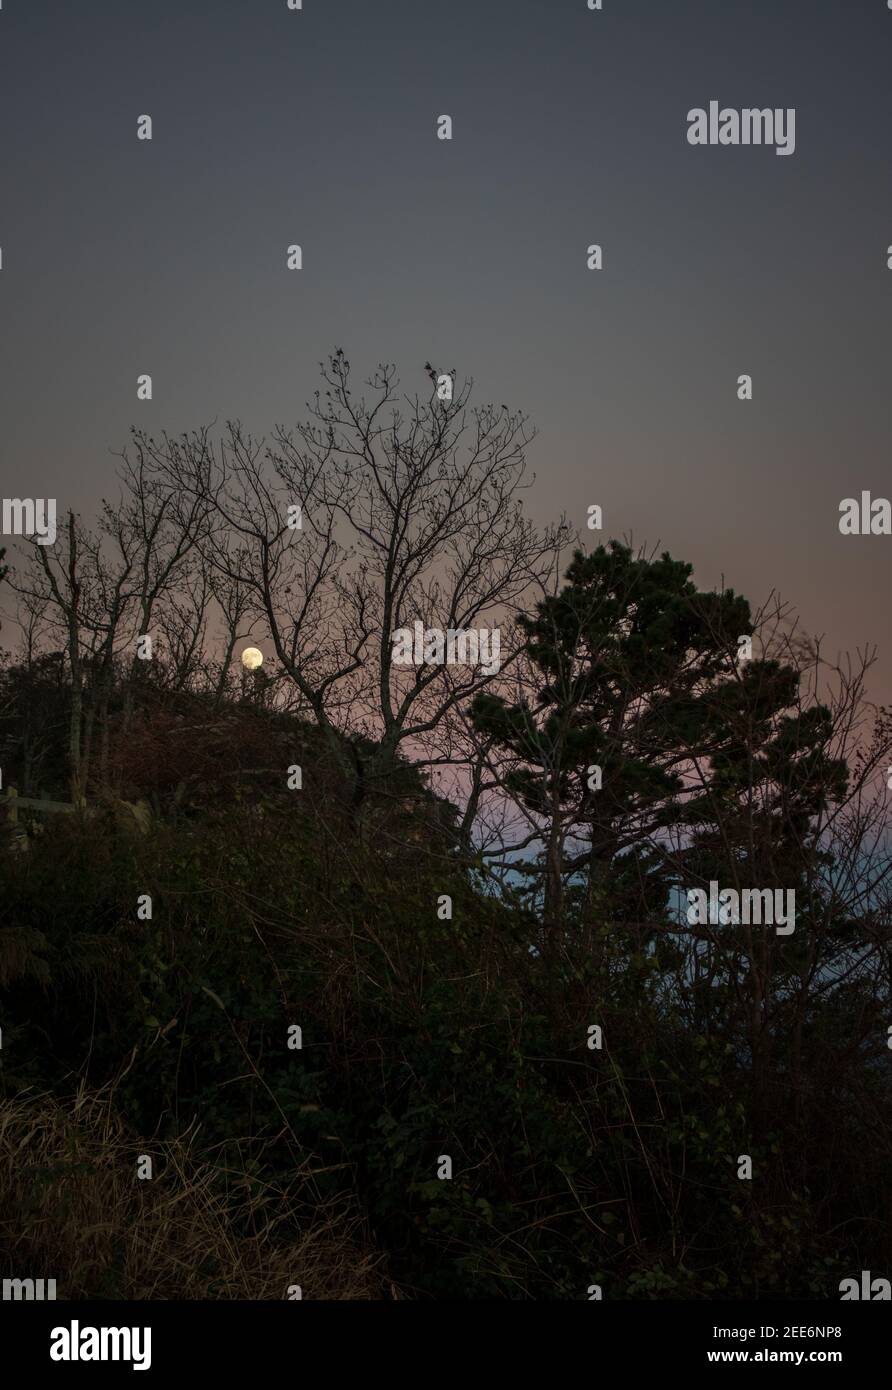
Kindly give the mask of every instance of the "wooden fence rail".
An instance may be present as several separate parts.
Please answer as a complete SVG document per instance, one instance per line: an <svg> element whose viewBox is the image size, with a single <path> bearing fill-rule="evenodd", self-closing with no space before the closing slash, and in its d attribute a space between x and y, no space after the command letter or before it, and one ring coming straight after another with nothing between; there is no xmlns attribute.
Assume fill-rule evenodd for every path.
<svg viewBox="0 0 892 1390"><path fill-rule="evenodd" d="M17 813L19 808L30 808L52 813L61 812L73 813L77 808L73 803L62 802L39 798L22 797L18 793L16 788L11 786L4 795L0 795L0 807L4 807L8 810L10 820L14 825L17 821Z"/></svg>

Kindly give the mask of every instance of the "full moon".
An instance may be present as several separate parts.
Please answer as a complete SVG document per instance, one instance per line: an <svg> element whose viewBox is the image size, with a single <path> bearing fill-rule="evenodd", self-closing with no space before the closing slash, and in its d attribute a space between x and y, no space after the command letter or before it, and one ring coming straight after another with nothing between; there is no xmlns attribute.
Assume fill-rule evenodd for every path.
<svg viewBox="0 0 892 1390"><path fill-rule="evenodd" d="M260 667L263 662L263 655L261 651L255 647L248 647L241 652L241 661L244 667L250 670L254 670Z"/></svg>

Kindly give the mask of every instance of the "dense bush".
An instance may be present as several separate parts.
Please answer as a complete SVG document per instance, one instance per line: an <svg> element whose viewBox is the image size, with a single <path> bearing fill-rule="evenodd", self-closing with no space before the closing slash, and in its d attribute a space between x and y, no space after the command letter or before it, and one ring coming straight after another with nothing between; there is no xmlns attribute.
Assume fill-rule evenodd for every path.
<svg viewBox="0 0 892 1390"><path fill-rule="evenodd" d="M890 1097L886 1075L867 1058L839 1062L839 1001L809 1020L811 1086L805 1110L793 1117L779 1092L769 1120L753 1126L746 1053L719 1005L706 1032L694 1026L693 987L670 949L636 955L632 938L605 927L598 950L568 949L558 981L530 944L535 926L522 908L484 893L431 835L389 857L384 822L373 837L327 814L255 796L174 826L157 821L145 836L112 820L60 817L23 853L5 853L0 928L5 1106L0 1141L0 1215L5 1267L69 1274L80 1292L99 1296L285 1297L283 1284L300 1283L307 1297L581 1298L597 1282L611 1298L824 1297L852 1270L888 1265L891 1251L882 1191L890 1157ZM180 1184L189 1205L167 1248L157 1232ZM200 1275L176 1276L178 1243L204 1251ZM43 1217L63 1189L79 1214L48 1230ZM134 1181L135 1155L156 1155L156 1182ZM753 1156L754 1181L737 1180L739 1154ZM435 903L446 892L454 899L452 920L439 920ZM152 920L138 920L137 899L152 895ZM91 1229L100 1211L105 1224L99 1259ZM440 1155L452 1158L453 1181L437 1179ZM594 1022L605 1032L601 1051L586 1046ZM288 1027L302 1027L302 1049L288 1049Z"/></svg>

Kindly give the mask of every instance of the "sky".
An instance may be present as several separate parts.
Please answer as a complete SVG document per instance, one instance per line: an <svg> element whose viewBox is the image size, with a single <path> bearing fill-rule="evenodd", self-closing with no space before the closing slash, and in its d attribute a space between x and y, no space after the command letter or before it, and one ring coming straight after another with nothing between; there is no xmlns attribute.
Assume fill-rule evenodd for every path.
<svg viewBox="0 0 892 1390"><path fill-rule="evenodd" d="M174 432L236 417L257 435L303 417L324 355L340 345L363 377L381 360L397 363L405 389L428 391L424 361L475 379L474 398L526 410L536 427L528 508L542 524L563 514L583 529L590 504L603 507L604 533L662 547L693 564L701 588L725 582L757 603L775 588L834 652L876 642L880 657L870 693L892 700L892 646L886 612L892 536L840 536L839 502L864 490L889 497L892 192L892 12L884 0L607 0L598 12L581 0L305 0L300 13L272 0L5 0L0 11L0 479L4 496L50 496L89 515L102 495L115 495L115 458L133 425ZM692 147L687 139L689 109L722 106L796 109L796 152L779 158L771 147ZM139 374L152 374L153 401L136 400ZM286 269L286 247L302 246L303 270ZM603 246L603 269L587 269L588 245ZM753 400L738 400L738 376L753 376ZM136 139L141 114L153 117L152 142ZM452 141L436 138L441 114L453 118Z"/></svg>

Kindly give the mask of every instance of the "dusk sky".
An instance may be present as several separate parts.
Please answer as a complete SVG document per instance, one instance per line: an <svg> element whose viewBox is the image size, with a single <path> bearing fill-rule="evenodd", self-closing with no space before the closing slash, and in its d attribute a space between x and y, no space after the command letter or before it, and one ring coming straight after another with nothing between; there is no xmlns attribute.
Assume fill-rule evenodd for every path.
<svg viewBox="0 0 892 1390"><path fill-rule="evenodd" d="M237 416L257 435L299 419L318 382L318 360L340 345L363 378L379 360L396 362L405 389L427 391L424 361L475 378L475 398L526 410L539 431L528 458L538 478L528 503L541 523L565 514L583 529L589 504L604 508L604 538L629 534L693 562L701 587L725 581L756 602L775 587L834 648L880 645L874 698L892 696L892 645L885 605L892 565L892 536L840 536L839 502L864 490L890 497L892 246L892 14L885 0L606 0L598 13L581 0L310 0L295 14L281 0L5 0L0 15L2 167L0 306L0 461L4 495L52 496L91 515L100 495L115 495L114 462L132 424L174 432ZM717 99L722 107L796 108L796 152L781 159L772 148L694 147L687 142L687 112ZM154 400L136 400L139 374L152 374ZM286 270L288 244L302 245L303 270ZM737 377L753 375L753 401L737 400ZM603 246L603 270L587 269L589 244ZM152 116L153 141L137 140L137 118ZM454 121L452 142L436 138L440 114Z"/></svg>

